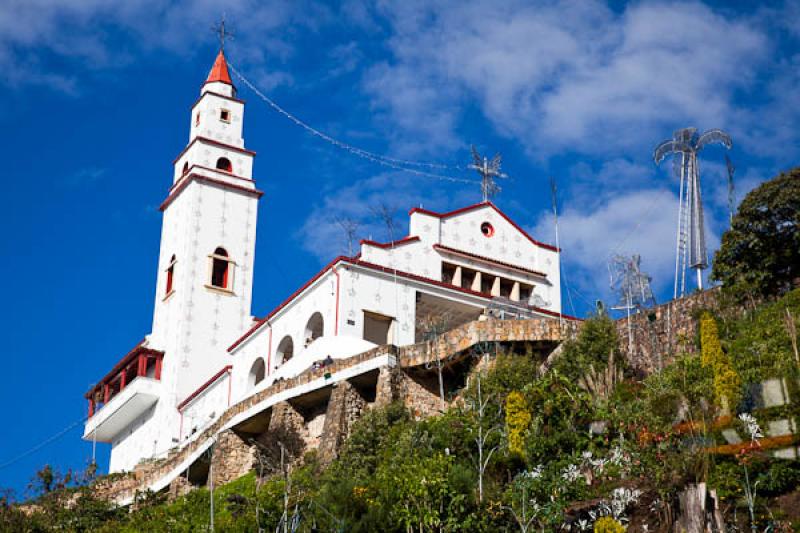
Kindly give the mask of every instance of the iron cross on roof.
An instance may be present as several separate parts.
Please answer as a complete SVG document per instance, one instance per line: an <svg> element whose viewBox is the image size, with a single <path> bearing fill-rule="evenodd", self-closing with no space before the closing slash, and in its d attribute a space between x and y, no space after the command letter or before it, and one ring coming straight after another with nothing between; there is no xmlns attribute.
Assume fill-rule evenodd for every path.
<svg viewBox="0 0 800 533"><path fill-rule="evenodd" d="M496 183L494 178L508 178L507 174L500 172L501 162L501 156L498 152L491 160L481 156L473 145L471 149L473 159L473 163L467 166L471 169L476 170L481 177L481 190L484 203L501 191L501 189Z"/></svg>
<svg viewBox="0 0 800 533"><path fill-rule="evenodd" d="M233 39L235 36L226 26L225 15L223 14L219 23L213 26L212 27L212 31L217 34L219 39L220 45L220 50L224 51L225 42L229 39Z"/></svg>

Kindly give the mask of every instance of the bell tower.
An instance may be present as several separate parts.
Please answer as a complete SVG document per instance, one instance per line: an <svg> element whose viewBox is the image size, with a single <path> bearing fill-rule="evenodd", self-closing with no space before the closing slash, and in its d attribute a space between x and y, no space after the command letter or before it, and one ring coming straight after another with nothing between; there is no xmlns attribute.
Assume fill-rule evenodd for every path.
<svg viewBox="0 0 800 533"><path fill-rule="evenodd" d="M174 407L222 367L229 363L225 348L251 324L251 300L258 198L263 194L256 189L252 174L254 152L245 148L243 137L244 102L238 99L230 77L224 51L220 50L191 110L188 144L175 159L172 184L161 207L163 222L151 345L165 351L163 382L172 397L167 402Z"/></svg>

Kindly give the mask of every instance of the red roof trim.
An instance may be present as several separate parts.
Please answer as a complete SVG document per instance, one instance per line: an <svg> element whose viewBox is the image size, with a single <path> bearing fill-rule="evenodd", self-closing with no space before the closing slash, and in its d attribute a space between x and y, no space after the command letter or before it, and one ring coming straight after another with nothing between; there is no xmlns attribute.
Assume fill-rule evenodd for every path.
<svg viewBox="0 0 800 533"><path fill-rule="evenodd" d="M232 368L232 365L226 365L193 392L177 405L177 410L180 411L189 403L198 396L226 373L230 372Z"/></svg>
<svg viewBox="0 0 800 533"><path fill-rule="evenodd" d="M447 218L466 212L476 209L492 205L491 202L481 202L444 213L439 213L422 208L413 208L409 211L409 215L417 212L439 218Z"/></svg>
<svg viewBox="0 0 800 533"><path fill-rule="evenodd" d="M419 241L421 237L415 236L407 236L402 239L385 243L380 243L372 240L366 239L362 239L360 242L361 245L367 245L376 247L384 249L387 249L395 246L407 244L413 242Z"/></svg>
<svg viewBox="0 0 800 533"><path fill-rule="evenodd" d="M183 155L188 151L195 142L205 142L221 148L239 152L255 157L257 152L225 143L202 136L196 136L178 155L173 161L173 165L178 162Z"/></svg>
<svg viewBox="0 0 800 533"><path fill-rule="evenodd" d="M293 293L265 317L257 320L255 324L228 348L229 353L237 348L274 316L334 266L339 262L343 262L417 281L464 293L487 300L492 299L484 294L437 280L364 261L359 259L360 256L353 257L339 256L332 261L307 282ZM521 305L541 314L577 321L582 321L582 319L569 315L533 306L527 306Z"/></svg>
<svg viewBox="0 0 800 533"><path fill-rule="evenodd" d="M482 202L445 213L438 213L421 208L414 208L409 211L409 215L415 213L419 213L439 218L449 218L462 213L485 207L491 207L501 216L528 239L532 243L537 246L553 251L560 252L560 249L555 246L541 242L535 239L528 233L512 220L495 205L491 202Z"/></svg>
<svg viewBox="0 0 800 533"><path fill-rule="evenodd" d="M511 269L546 278L546 274L542 272L529 269L506 262L495 260L491 258L452 248L444 245L434 244L432 248L456 255L459 255L485 262L496 264L507 269Z"/></svg>
<svg viewBox="0 0 800 533"><path fill-rule="evenodd" d="M242 177L220 169L216 169L197 164L193 164L188 168L186 173L181 175L181 177L170 187L169 192L180 185L185 178L192 174L192 170L196 168L216 173L224 176L251 183L255 183L255 180Z"/></svg>
<svg viewBox="0 0 800 533"><path fill-rule="evenodd" d="M86 399L90 397L93 391L97 390L98 387L104 383L112 381L120 371L126 367L141 353L145 353L151 355L164 355L163 351L147 348L143 346L147 339L142 339L139 343L117 362L108 373L95 384L89 390L85 395Z"/></svg>
<svg viewBox="0 0 800 533"><path fill-rule="evenodd" d="M163 212L174 200L192 181L196 181L215 185L236 190L242 192L251 194L259 198L265 194L261 190L244 187L198 174L191 174L181 180L179 187L172 191L159 207L159 210Z"/></svg>
<svg viewBox="0 0 800 533"><path fill-rule="evenodd" d="M332 261L307 282L294 292L265 317L258 320L254 325L229 347L227 351L231 352L235 349L272 317L285 307L300 294L311 285L319 279L332 267L337 263L341 261L350 261L351 259L344 256L339 256Z"/></svg>
<svg viewBox="0 0 800 533"><path fill-rule="evenodd" d="M489 300L492 298L484 294L440 281L410 273L402 271L397 271L391 268L359 260L348 259L344 259L351 264L358 265L390 274L396 274L397 276L422 282L461 292ZM534 306L527 306L521 303L521 306L526 307L536 312L556 317L561 317L565 319L577 321L583 320L570 315L549 310Z"/></svg>
<svg viewBox="0 0 800 533"><path fill-rule="evenodd" d="M193 111L196 106L203 98L207 94L208 94L231 101L244 105L246 102L243 100L238 98L225 95L218 93L214 91L206 91L200 95L192 105L190 109Z"/></svg>

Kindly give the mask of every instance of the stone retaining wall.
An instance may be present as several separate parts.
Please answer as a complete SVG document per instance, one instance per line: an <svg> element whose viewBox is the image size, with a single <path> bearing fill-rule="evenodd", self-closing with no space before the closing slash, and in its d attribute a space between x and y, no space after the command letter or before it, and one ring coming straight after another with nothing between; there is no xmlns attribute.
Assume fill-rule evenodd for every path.
<svg viewBox="0 0 800 533"><path fill-rule="evenodd" d="M671 301L631 316L630 323L630 332L633 342L629 342L629 323L627 318L618 319L616 323L621 347L633 369L641 374L649 374L670 363L675 354L682 352L695 352L698 332L698 321L694 318L698 312L704 309L713 309L717 307L721 290L717 287L701 292L697 292L680 299Z"/></svg>
<svg viewBox="0 0 800 533"><path fill-rule="evenodd" d="M229 447L236 458L229 461L222 459L220 450L214 474L215 483L223 482L252 465L254 450L247 443L234 441L234 437L241 440L234 432L222 431L225 426L237 416L275 395L357 365L385 355L397 356L399 368L419 367L437 360L450 360L478 344L488 342L534 342L553 347L565 338L574 335L579 323L572 321L554 319L502 320L490 320L470 322L447 332L436 340L400 348L391 345L378 347L346 359L336 360L322 369L308 369L296 377L277 382L230 407L212 424L183 447L172 451L167 458L136 467L131 474L113 481L97 482L105 498L128 502L136 493L163 479L221 432L224 436L225 447ZM440 397L407 375L380 367L375 404L380 406L401 398L420 418L441 411ZM364 408L351 393L359 394L347 384L342 387L343 399L329 405L320 442L329 457L335 456L352 423ZM303 417L287 402L280 402L272 407L269 428L259 440L267 439L280 431L288 435L296 435L303 442L294 453L297 458L310 439Z"/></svg>

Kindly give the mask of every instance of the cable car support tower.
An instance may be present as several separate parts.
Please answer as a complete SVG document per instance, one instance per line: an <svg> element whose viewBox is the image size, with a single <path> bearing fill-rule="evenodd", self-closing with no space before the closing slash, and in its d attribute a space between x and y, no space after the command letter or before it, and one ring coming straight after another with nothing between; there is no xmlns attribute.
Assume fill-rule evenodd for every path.
<svg viewBox="0 0 800 533"><path fill-rule="evenodd" d="M654 151L653 157L657 166L669 155L673 155L673 167L675 175L679 182L679 202L674 291L674 299L686 293L686 271L691 268L696 271L698 289L703 290L702 271L708 267L708 259L705 238L704 218L697 153L707 145L713 143L721 144L729 150L732 146L732 140L729 134L719 129L712 129L698 135L696 128L684 128L674 132L673 138L660 143Z"/></svg>

